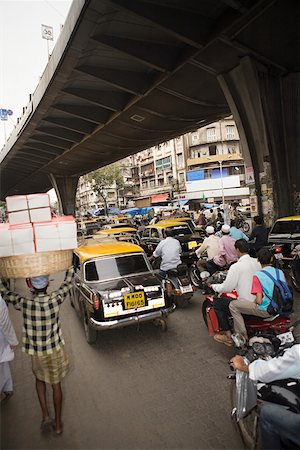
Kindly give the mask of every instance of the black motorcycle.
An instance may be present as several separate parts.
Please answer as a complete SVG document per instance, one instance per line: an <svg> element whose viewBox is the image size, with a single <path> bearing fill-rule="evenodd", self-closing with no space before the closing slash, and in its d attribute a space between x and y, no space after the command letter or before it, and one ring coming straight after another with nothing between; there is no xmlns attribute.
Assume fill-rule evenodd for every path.
<svg viewBox="0 0 300 450"><path fill-rule="evenodd" d="M231 414L235 428L238 430L246 449L258 449L260 445L259 426L259 417L261 405L265 402L273 403L284 406L293 412L300 414L300 400L299 396L300 388L300 381L295 379L288 379L276 381L267 384L258 382L256 386L256 398L252 407L247 411L245 406L246 411L244 416L239 418L239 412L241 408L239 403L242 397L237 394L237 374L231 374L227 377L232 380L231 389L231 402L232 412ZM243 355L249 363L256 359L267 359L279 356L288 348L294 344L292 332L288 332L290 342L283 344L278 336L266 335L256 336L249 341L249 346ZM291 443L283 443L283 448L287 449L296 447ZM249 387L246 396L248 401L249 391Z"/></svg>
<svg viewBox="0 0 300 450"><path fill-rule="evenodd" d="M300 292L300 257L299 253L297 253L291 262L290 267L290 275L293 286L297 292Z"/></svg>
<svg viewBox="0 0 300 450"><path fill-rule="evenodd" d="M193 295L194 291L188 272L188 267L184 264L179 264L176 269L169 270L165 276L162 280L162 285L164 289L167 296L172 299L172 301L177 307L182 308L186 307Z"/></svg>

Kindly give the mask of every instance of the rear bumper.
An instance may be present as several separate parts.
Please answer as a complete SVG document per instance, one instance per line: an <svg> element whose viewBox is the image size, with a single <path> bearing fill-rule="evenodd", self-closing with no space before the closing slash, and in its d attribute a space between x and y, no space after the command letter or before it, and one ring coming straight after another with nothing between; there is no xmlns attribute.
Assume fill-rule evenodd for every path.
<svg viewBox="0 0 300 450"><path fill-rule="evenodd" d="M131 325L143 322L150 321L161 318L165 318L171 313L175 310L176 306L172 304L172 306L168 308L164 308L156 311L152 311L146 312L129 317L121 318L114 320L108 321L104 321L100 322L92 318L89 320L91 327L97 330L101 330L110 329L120 328Z"/></svg>

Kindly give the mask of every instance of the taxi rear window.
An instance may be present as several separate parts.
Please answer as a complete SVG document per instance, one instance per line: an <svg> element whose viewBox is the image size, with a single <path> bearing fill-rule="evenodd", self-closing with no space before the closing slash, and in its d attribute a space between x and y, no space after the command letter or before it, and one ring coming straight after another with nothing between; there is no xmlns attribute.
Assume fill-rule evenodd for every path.
<svg viewBox="0 0 300 450"><path fill-rule="evenodd" d="M300 221L277 221L274 225L273 230L272 228L271 234L289 234L300 233Z"/></svg>
<svg viewBox="0 0 300 450"><path fill-rule="evenodd" d="M144 257L141 253L138 255L128 255L117 257L105 258L94 261L87 262L85 265L85 277L86 281L103 281L122 277L136 274L148 272L149 270Z"/></svg>
<svg viewBox="0 0 300 450"><path fill-rule="evenodd" d="M186 235L192 234L190 228L186 227L176 226L172 226L174 227L169 227L172 229L175 236Z"/></svg>

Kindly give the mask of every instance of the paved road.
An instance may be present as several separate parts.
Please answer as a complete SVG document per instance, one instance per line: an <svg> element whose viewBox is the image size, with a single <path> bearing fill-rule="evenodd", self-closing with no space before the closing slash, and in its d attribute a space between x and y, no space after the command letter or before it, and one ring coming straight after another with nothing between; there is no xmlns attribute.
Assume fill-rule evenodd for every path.
<svg viewBox="0 0 300 450"><path fill-rule="evenodd" d="M1 448L6 449L235 449L243 448L233 430L230 418L228 368L227 362L234 351L210 339L201 318L201 296L197 293L188 309L175 311L168 319L169 330L165 333L152 324L144 324L139 331L133 327L101 333L96 345L91 346L86 343L82 325L67 300L61 310L64 336L72 362L72 371L66 378L63 385L65 395L64 408L64 434L59 437L41 434L39 430L40 414L29 357L18 349L12 368L15 385L15 394L2 409ZM21 333L21 316L10 307L10 312L19 337Z"/></svg>

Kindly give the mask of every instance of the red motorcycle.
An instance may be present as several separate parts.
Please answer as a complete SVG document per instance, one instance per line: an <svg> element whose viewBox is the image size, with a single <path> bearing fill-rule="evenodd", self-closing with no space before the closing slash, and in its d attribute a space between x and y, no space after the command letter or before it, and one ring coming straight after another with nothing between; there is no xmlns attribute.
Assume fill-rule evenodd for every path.
<svg viewBox="0 0 300 450"><path fill-rule="evenodd" d="M237 299L238 295L235 291L229 293L217 294L210 288L209 289L208 284L221 283L225 280L227 274L224 272L217 272L207 279L204 292L206 295L202 305L202 311L203 319L208 329L210 335L213 336L222 331L218 323L218 319L213 305L215 297L216 299L218 294L220 298L233 299ZM288 331L290 324L290 318L285 316L273 316L265 319L251 315L243 315L248 336L250 337L262 333L270 332L273 334L279 334Z"/></svg>

